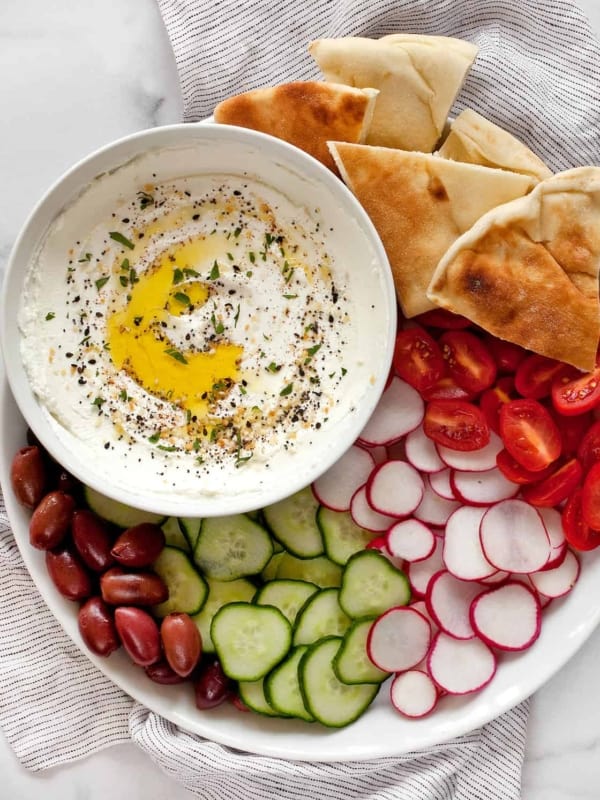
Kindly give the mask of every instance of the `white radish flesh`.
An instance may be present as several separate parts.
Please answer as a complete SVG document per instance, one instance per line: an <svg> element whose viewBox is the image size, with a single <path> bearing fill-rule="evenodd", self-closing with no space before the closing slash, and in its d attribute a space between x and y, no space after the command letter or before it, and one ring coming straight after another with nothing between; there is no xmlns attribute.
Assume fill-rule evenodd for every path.
<svg viewBox="0 0 600 800"><path fill-rule="evenodd" d="M424 414L424 403L418 392L407 383L395 376L383 393L371 417L360 434L359 439L367 445L387 445L397 441L421 424Z"/></svg>
<svg viewBox="0 0 600 800"><path fill-rule="evenodd" d="M442 557L443 541L442 537L436 537L435 548L430 556L423 560L416 562L407 562L405 569L413 594L419 597L426 597L427 589L431 577L445 567Z"/></svg>
<svg viewBox="0 0 600 800"><path fill-rule="evenodd" d="M512 581L480 594L473 602L471 608L471 622L479 638L493 647L509 651L519 651L527 648L538 638L541 628L541 609L539 601L534 591L521 582Z"/></svg>
<svg viewBox="0 0 600 800"><path fill-rule="evenodd" d="M430 675L439 687L450 694L461 695L476 691L482 688L490 682L495 673L496 667L496 659L494 654L481 639L458 640L441 631L434 638L428 657L428 666Z"/></svg>
<svg viewBox="0 0 600 800"><path fill-rule="evenodd" d="M568 549L560 565L552 569L545 569L542 571L530 574L529 578L534 588L542 595L547 598L555 598L564 596L573 588L579 576L580 570L580 562L574 553Z"/></svg>
<svg viewBox="0 0 600 800"><path fill-rule="evenodd" d="M360 527L372 532L379 533L386 531L396 520L397 518L381 514L373 509L370 505L367 497L366 484L357 490L353 496L350 505L350 513L354 522Z"/></svg>
<svg viewBox="0 0 600 800"><path fill-rule="evenodd" d="M445 464L441 459L439 455L435 443L425 433L421 425L408 434L405 440L405 454L408 461L417 469L421 472L430 473L435 473L445 468Z"/></svg>
<svg viewBox="0 0 600 800"><path fill-rule="evenodd" d="M515 497L519 491L519 486L508 480L498 468L494 468L481 472L473 472L457 470L452 471L450 481L452 489L457 499L471 505L484 506Z"/></svg>
<svg viewBox="0 0 600 800"><path fill-rule="evenodd" d="M424 482L424 490L423 497L419 505L413 513L414 517L425 523L436 526L444 526L450 516L460 505L457 501L448 500L441 497L432 489L427 478Z"/></svg>
<svg viewBox="0 0 600 800"><path fill-rule="evenodd" d="M404 461L396 460L390 460L375 467L367 483L366 489L368 502L372 509L382 514L400 518L408 516L415 510L422 500L424 489L423 481L420 475L414 467Z"/></svg>
<svg viewBox="0 0 600 800"><path fill-rule="evenodd" d="M483 552L480 539L480 523L487 509L467 506L463 506L454 511L447 523L443 546L443 559L447 570L457 578L467 581L485 579L497 573L497 568L488 561Z"/></svg>
<svg viewBox="0 0 600 800"><path fill-rule="evenodd" d="M349 511L352 497L358 488L364 485L374 467L374 459L366 449L353 445L329 469L313 482L312 488L316 498L321 504L335 511Z"/></svg>
<svg viewBox="0 0 600 800"><path fill-rule="evenodd" d="M539 571L547 562L551 553L550 541L542 519L537 510L522 500L514 499L500 502L488 508L481 521L480 530L481 545L486 559L498 569L516 573L528 573Z"/></svg>
<svg viewBox="0 0 600 800"><path fill-rule="evenodd" d="M461 451L455 450L439 445L437 447L438 453L443 462L450 468L463 471L486 471L496 466L496 457L504 446L502 441L498 435L492 431L490 434L490 441L482 448L472 451Z"/></svg>
<svg viewBox="0 0 600 800"><path fill-rule="evenodd" d="M387 672L400 672L412 668L420 662L426 655L431 642L431 630L428 620L409 606L392 608L377 618L371 627L367 640L367 653L373 664Z"/></svg>
<svg viewBox="0 0 600 800"><path fill-rule="evenodd" d="M389 552L394 556L411 562L420 561L427 558L433 553L436 543L436 539L432 531L423 523L414 519L409 519L394 523L389 529L386 535L386 545Z"/></svg>
<svg viewBox="0 0 600 800"><path fill-rule="evenodd" d="M470 622L469 613L472 601L485 590L479 584L469 581L461 581L446 571L441 571L432 577L429 583L426 599L426 603L431 616L439 627L448 634L458 639L469 639L474 637L475 633Z"/></svg>
<svg viewBox="0 0 600 800"><path fill-rule="evenodd" d="M429 483L434 492L444 499L453 500L461 499L456 496L451 484L451 476L452 470L447 467L446 468L429 476Z"/></svg>
<svg viewBox="0 0 600 800"><path fill-rule="evenodd" d="M420 670L413 669L397 674L390 685L390 699L395 709L405 716L412 718L424 717L432 711L437 704L439 693L435 684L428 674Z"/></svg>

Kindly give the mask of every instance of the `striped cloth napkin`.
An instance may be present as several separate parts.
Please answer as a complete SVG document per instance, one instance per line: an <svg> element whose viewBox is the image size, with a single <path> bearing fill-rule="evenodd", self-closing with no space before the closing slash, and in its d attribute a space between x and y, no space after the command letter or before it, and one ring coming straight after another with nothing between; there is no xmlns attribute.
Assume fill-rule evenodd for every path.
<svg viewBox="0 0 600 800"><path fill-rule="evenodd" d="M241 753L189 734L136 703L105 678L66 636L38 594L20 558L0 495L0 724L21 763L35 771L78 759L110 745L133 740L168 774L205 800L286 798L360 800L518 800L526 733L528 705L527 701L474 732L427 750L364 762L309 764ZM309 39L361 34L376 37L397 31L456 36L478 44L480 53L453 111L471 106L524 140L555 170L596 161L600 146L600 48L581 11L565 0L321 0L283 4L278 0L158 0L179 67L186 122L209 116L218 100L250 88L319 76L305 49Z"/></svg>

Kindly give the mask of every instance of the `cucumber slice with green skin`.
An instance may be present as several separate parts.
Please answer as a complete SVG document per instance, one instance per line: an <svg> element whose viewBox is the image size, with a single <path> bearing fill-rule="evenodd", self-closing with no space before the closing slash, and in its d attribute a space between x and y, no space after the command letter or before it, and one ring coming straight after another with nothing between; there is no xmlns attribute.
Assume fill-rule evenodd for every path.
<svg viewBox="0 0 600 800"><path fill-rule="evenodd" d="M368 618L359 620L355 620L345 634L341 645L333 661L333 670L340 681L348 684L381 683L391 674L376 667L369 658L367 652L367 637L375 618Z"/></svg>
<svg viewBox="0 0 600 800"><path fill-rule="evenodd" d="M166 520L165 516L135 508L112 499L85 485L84 494L86 502L90 509L109 522L125 529L146 522L160 525Z"/></svg>
<svg viewBox="0 0 600 800"><path fill-rule="evenodd" d="M194 552L194 561L207 577L225 581L258 574L263 570L274 552L271 538L266 530L244 514L239 514L205 519L202 524Z"/></svg>
<svg viewBox="0 0 600 800"><path fill-rule="evenodd" d="M187 517L179 517L179 526L185 537L189 545L189 549L193 554L200 531L202 520L201 518Z"/></svg>
<svg viewBox="0 0 600 800"><path fill-rule="evenodd" d="M344 612L339 603L339 591L336 587L321 590L308 599L298 615L293 636L293 642L294 646L311 644L318 640L328 636L340 636L344 634L351 624L351 620Z"/></svg>
<svg viewBox="0 0 600 800"><path fill-rule="evenodd" d="M311 582L322 588L340 587L342 579L342 568L324 556L320 556L310 559L299 559L284 551L278 565L276 576L279 579L286 578Z"/></svg>
<svg viewBox="0 0 600 800"><path fill-rule="evenodd" d="M291 625L281 612L273 606L261 606L250 603L235 602L225 605L215 614L211 627L211 636L224 673L230 678L240 681L256 681L263 677L286 656L291 646L292 634Z"/></svg>
<svg viewBox="0 0 600 800"><path fill-rule="evenodd" d="M395 567L386 557L374 550L365 550L350 557L345 568L340 593L339 602L346 614L354 619L378 616L393 607L407 605L411 598L410 586L407 578L403 572Z"/></svg>
<svg viewBox="0 0 600 800"><path fill-rule="evenodd" d="M204 605L200 611L192 617L201 634L203 653L215 653L215 648L210 633L212 621L217 611L228 603L237 602L251 602L256 592L256 586L244 578L225 582L207 578L206 580L209 588L208 595Z"/></svg>
<svg viewBox="0 0 600 800"><path fill-rule="evenodd" d="M208 585L195 567L186 553L178 548L166 545L158 558L153 562L153 569L163 580L169 589L169 597L165 602L153 607L154 614L161 618L173 612L185 612L191 616L197 614L203 606L208 595Z"/></svg>
<svg viewBox="0 0 600 800"><path fill-rule="evenodd" d="M253 602L262 605L272 605L279 609L293 626L299 611L313 594L320 590L316 585L308 582L286 579L276 580L267 583L256 592Z"/></svg>
<svg viewBox="0 0 600 800"><path fill-rule="evenodd" d="M306 708L301 694L298 673L298 665L303 655L309 649L306 644L293 649L285 660L271 671L264 680L264 691L268 704L282 715L298 718L310 722L315 719Z"/></svg>
<svg viewBox="0 0 600 800"><path fill-rule="evenodd" d="M162 529L165 536L165 541L167 545L177 547L186 552L190 552L190 546L180 527L179 519L175 517L169 517L161 526Z"/></svg>
<svg viewBox="0 0 600 800"><path fill-rule="evenodd" d="M327 637L310 646L300 661L298 669L301 693L306 707L316 720L328 727L343 727L353 722L365 712L379 691L380 684L345 684L337 678L332 665L342 641L341 637Z"/></svg>
<svg viewBox="0 0 600 800"><path fill-rule="evenodd" d="M265 692L265 679L261 679L257 681L240 681L238 684L238 690L241 700L253 711L266 716L290 716L288 715L283 715L272 706L267 699Z"/></svg>
<svg viewBox="0 0 600 800"><path fill-rule="evenodd" d="M366 545L377 535L362 528L355 523L349 512L340 512L321 506L317 513L317 522L322 533L325 549L325 553L330 560L337 564L344 566L352 555L365 549Z"/></svg>
<svg viewBox="0 0 600 800"><path fill-rule="evenodd" d="M324 553L323 537L317 524L316 517L319 504L315 498L309 486L291 496L264 508L263 513L265 521L275 539L279 541L288 552L299 558L314 558Z"/></svg>
<svg viewBox="0 0 600 800"><path fill-rule="evenodd" d="M265 583L276 579L280 563L284 555L284 552L274 552L272 556L261 573L261 578Z"/></svg>

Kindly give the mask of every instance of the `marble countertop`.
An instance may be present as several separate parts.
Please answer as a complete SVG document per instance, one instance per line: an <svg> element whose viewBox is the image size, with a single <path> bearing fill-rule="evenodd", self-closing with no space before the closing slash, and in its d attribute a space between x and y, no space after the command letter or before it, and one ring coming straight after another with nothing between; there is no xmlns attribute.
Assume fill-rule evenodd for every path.
<svg viewBox="0 0 600 800"><path fill-rule="evenodd" d="M69 165L104 143L139 129L181 121L181 96L172 52L154 0L61 0L1 0L0 11L0 104L3 114L0 154L0 271L24 219L39 196ZM600 693L597 676L600 659L600 632L596 633L564 668L533 697L521 796L526 800L596 800L600 795ZM165 775L135 745L113 747L83 761L35 775L22 769L0 732L1 796L13 800L33 800L43 795L48 800L101 800L182 800L193 796ZM578 0L596 31L600 35L600 0Z"/></svg>

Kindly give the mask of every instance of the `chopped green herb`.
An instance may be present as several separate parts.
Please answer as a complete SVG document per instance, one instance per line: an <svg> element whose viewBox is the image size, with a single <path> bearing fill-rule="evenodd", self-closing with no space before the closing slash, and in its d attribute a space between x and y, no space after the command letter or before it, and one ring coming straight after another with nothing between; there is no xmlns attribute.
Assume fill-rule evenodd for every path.
<svg viewBox="0 0 600 800"><path fill-rule="evenodd" d="M83 257L79 259L78 260L79 263L85 262L89 262L91 260L92 256L92 254L88 252L89 253L85 253L84 257Z"/></svg>
<svg viewBox="0 0 600 800"><path fill-rule="evenodd" d="M199 273L195 270L191 268L187 267L185 267L183 271L186 278L194 277L199 277Z"/></svg>
<svg viewBox="0 0 600 800"><path fill-rule="evenodd" d="M135 283L140 282L135 269L131 268L129 274L129 280L132 287Z"/></svg>
<svg viewBox="0 0 600 800"><path fill-rule="evenodd" d="M292 393L293 387L293 383L289 384L280 391L280 396L287 396Z"/></svg>
<svg viewBox="0 0 600 800"><path fill-rule="evenodd" d="M172 283L176 285L177 284L183 281L184 277L184 275L182 270L178 268L176 268L173 272L173 276Z"/></svg>
<svg viewBox="0 0 600 800"><path fill-rule="evenodd" d="M174 294L174 299L178 301L180 303L186 306L190 305L190 299L188 295L182 292L178 292Z"/></svg>
<svg viewBox="0 0 600 800"><path fill-rule="evenodd" d="M97 396L92 402L92 406L97 406L100 412L102 406L105 402L105 399L100 396Z"/></svg>
<svg viewBox="0 0 600 800"><path fill-rule="evenodd" d="M121 400L125 402L128 401L129 398L126 390L124 388L119 394L120 401Z"/></svg>
<svg viewBox="0 0 600 800"><path fill-rule="evenodd" d="M137 193L140 203L140 209L143 211L149 205L154 203L154 199L152 195L142 191L140 191Z"/></svg>
<svg viewBox="0 0 600 800"><path fill-rule="evenodd" d="M197 457L196 460L196 462L199 466L203 464L204 463L204 459L201 457Z"/></svg>
<svg viewBox="0 0 600 800"><path fill-rule="evenodd" d="M210 281L211 280L215 280L220 277L220 273L218 264L216 260L215 260L209 276Z"/></svg>
<svg viewBox="0 0 600 800"><path fill-rule="evenodd" d="M238 326L237 325L239 319L240 311L240 304L238 304L234 318L234 326Z"/></svg>
<svg viewBox="0 0 600 800"><path fill-rule="evenodd" d="M96 287L98 291L102 289L110 279L109 276L104 276L104 277L97 279L95 282Z"/></svg>
<svg viewBox="0 0 600 800"><path fill-rule="evenodd" d="M168 452L173 452L177 450L177 446L157 445L157 449Z"/></svg>
<svg viewBox="0 0 600 800"><path fill-rule="evenodd" d="M321 343L320 343L313 346L307 350L308 355L312 357L313 356L318 352L322 345Z"/></svg>
<svg viewBox="0 0 600 800"><path fill-rule="evenodd" d="M241 385L240 384L239 390L241 395L245 395L247 394L247 390Z"/></svg>
<svg viewBox="0 0 600 800"><path fill-rule="evenodd" d="M241 233L242 229L238 227L238 228L235 229L233 234L235 238L239 237L239 236Z"/></svg>
<svg viewBox="0 0 600 800"><path fill-rule="evenodd" d="M229 252L227 252L227 256L230 261L234 261L234 256Z"/></svg>
<svg viewBox="0 0 600 800"><path fill-rule="evenodd" d="M120 265L120 269L124 271L128 271L130 268L130 263L128 258L124 258Z"/></svg>
<svg viewBox="0 0 600 800"><path fill-rule="evenodd" d="M275 373L279 372L281 369L281 365L277 365L275 362L271 362L266 368L269 372Z"/></svg>
<svg viewBox="0 0 600 800"><path fill-rule="evenodd" d="M296 294L285 294L283 295L284 299L294 299L298 297L298 295Z"/></svg>
<svg viewBox="0 0 600 800"><path fill-rule="evenodd" d="M128 286L129 282L128 278L126 276L122 275L120 276L119 277L119 281L121 285L121 286L126 287Z"/></svg>
<svg viewBox="0 0 600 800"><path fill-rule="evenodd" d="M124 235L117 231L110 231L109 234L110 238L117 242L123 246L129 249L134 249L134 244L128 239Z"/></svg>
<svg viewBox="0 0 600 800"><path fill-rule="evenodd" d="M177 361L183 364L188 364L187 360L181 352L174 348L168 348L164 350L165 353Z"/></svg>
<svg viewBox="0 0 600 800"><path fill-rule="evenodd" d="M50 321L55 318L56 314L54 314L56 313L51 311L46 314L45 319L46 321Z"/></svg>
<svg viewBox="0 0 600 800"><path fill-rule="evenodd" d="M79 343L80 347L82 345L87 345L89 342L90 338L89 334L88 336L85 336Z"/></svg>
<svg viewBox="0 0 600 800"><path fill-rule="evenodd" d="M136 326L139 326L143 320L143 316L135 316L133 321Z"/></svg>
<svg viewBox="0 0 600 800"><path fill-rule="evenodd" d="M201 444L200 439L196 438L193 443L192 446L193 450L197 453L200 449Z"/></svg>
<svg viewBox="0 0 600 800"><path fill-rule="evenodd" d="M250 251L248 255L249 257L250 262L253 264L255 263L255 256L254 252Z"/></svg>
<svg viewBox="0 0 600 800"><path fill-rule="evenodd" d="M253 272L251 271L247 271L246 273L246 277L250 278L251 276L252 278Z"/></svg>
<svg viewBox="0 0 600 800"><path fill-rule="evenodd" d="M291 280L295 270L295 268L291 268L284 277L284 281L286 285L290 283Z"/></svg>
<svg viewBox="0 0 600 800"><path fill-rule="evenodd" d="M149 437L148 436L148 441L153 444L156 444L160 439L160 431L158 431Z"/></svg>
<svg viewBox="0 0 600 800"><path fill-rule="evenodd" d="M211 316L211 322L214 328L214 329L217 334L221 334L225 331L224 325L222 321L217 321L214 312L213 312Z"/></svg>
<svg viewBox="0 0 600 800"><path fill-rule="evenodd" d="M343 367L341 369L341 373L342 377L346 375L347 373L347 369Z"/></svg>

